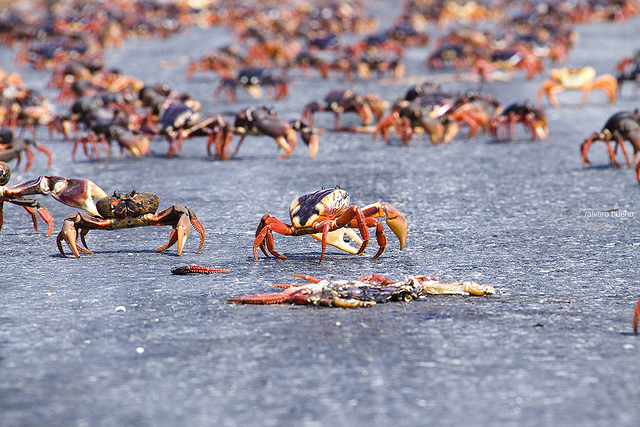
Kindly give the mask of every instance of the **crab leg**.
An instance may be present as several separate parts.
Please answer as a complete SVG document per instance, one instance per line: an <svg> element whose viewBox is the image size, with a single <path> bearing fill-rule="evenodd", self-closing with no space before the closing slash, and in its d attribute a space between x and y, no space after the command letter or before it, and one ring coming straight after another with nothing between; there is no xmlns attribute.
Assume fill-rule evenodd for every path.
<svg viewBox="0 0 640 427"><path fill-rule="evenodd" d="M619 145L620 146L624 155L627 167L629 167L631 163L630 163L627 151L624 145L624 141L622 137L618 134L616 137L616 146L614 152L617 153L617 149Z"/></svg>
<svg viewBox="0 0 640 427"><path fill-rule="evenodd" d="M87 254L93 253L78 246L77 241L81 235L83 243L86 248L86 243L83 236L91 229L107 229L114 224L112 220L98 218L79 212L68 216L64 221L62 230L57 237L57 242L58 248L61 254L66 257L66 255L63 249L62 240L66 241L73 254L79 258L80 256L80 251ZM78 231L82 230L79 237Z"/></svg>
<svg viewBox="0 0 640 427"><path fill-rule="evenodd" d="M246 304L273 304L292 301L294 297L311 294L312 290L304 287L291 287L280 292L261 294L247 296L228 299L228 301Z"/></svg>
<svg viewBox="0 0 640 427"><path fill-rule="evenodd" d="M374 259L378 258L383 252L386 247L387 241L386 235L384 233L384 229L381 223L377 219L373 218L366 218L365 221L368 227L376 227L376 237L379 248L378 252L371 258Z"/></svg>
<svg viewBox="0 0 640 427"><path fill-rule="evenodd" d="M617 97L618 87L617 79L613 76L609 74L604 74L593 81L591 85L587 86L583 91L584 95L581 101L581 105L585 104L588 98L589 94L592 89L600 89L604 91L608 96L608 103L612 103L616 101Z"/></svg>
<svg viewBox="0 0 640 427"><path fill-rule="evenodd" d="M362 211L358 206L354 205L350 207L335 220L326 222L322 230L323 237L322 244L322 250L319 263L322 261L326 249L327 241L327 236L331 229L339 229L349 224L353 227L358 227L361 234L363 242L355 255L361 255L365 250L368 244L369 234L365 220L365 216Z"/></svg>
<svg viewBox="0 0 640 427"><path fill-rule="evenodd" d="M52 162L53 159L51 151L48 148L41 144L36 141L34 141L34 147L39 151L43 153L48 157L47 170L50 169Z"/></svg>
<svg viewBox="0 0 640 427"><path fill-rule="evenodd" d="M47 237L51 235L53 231L53 218L45 206L44 206L34 199L30 199L19 197L6 200L5 201L21 206L31 215L35 232L37 232L37 219L36 212L47 224L48 228ZM0 230L3 223L3 217L0 216ZM2 203L0 200L0 215L2 210Z"/></svg>
<svg viewBox="0 0 640 427"><path fill-rule="evenodd" d="M633 325L634 334L638 336L638 326L640 315L640 298L639 298L635 308L635 312L634 316Z"/></svg>
<svg viewBox="0 0 640 427"><path fill-rule="evenodd" d="M276 218L269 214L265 214L261 220L255 234L256 237L253 244L253 254L255 259L257 260L257 248L260 247L264 254L269 257L267 250L276 257L283 259L287 257L275 252L272 234L272 230L280 234L287 235L294 235L292 227L283 223ZM265 246L265 239L266 241L266 249Z"/></svg>
<svg viewBox="0 0 640 427"><path fill-rule="evenodd" d="M43 206L38 203L37 209L33 207L27 206L23 206L25 210L31 214L34 226L34 232L37 232L37 224L36 211L40 216L47 224L48 228L47 232L46 237L48 237L52 234L54 227L53 218L47 209Z"/></svg>
<svg viewBox="0 0 640 427"><path fill-rule="evenodd" d="M151 216L147 220L153 225L172 225L172 217L177 214L179 217L170 233L169 240L166 244L153 250L157 252L161 252L171 247L177 243L177 255L181 255L183 251L186 241L190 231L190 224L192 224L201 237L199 246L195 253L197 253L202 249L205 239L205 231L203 226L197 218L194 212L187 208L178 205L174 205L159 213Z"/></svg>

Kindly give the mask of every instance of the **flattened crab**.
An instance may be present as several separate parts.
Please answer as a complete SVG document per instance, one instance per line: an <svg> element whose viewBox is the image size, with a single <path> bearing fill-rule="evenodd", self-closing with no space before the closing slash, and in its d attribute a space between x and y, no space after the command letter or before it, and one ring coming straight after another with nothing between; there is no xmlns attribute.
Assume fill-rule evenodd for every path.
<svg viewBox="0 0 640 427"><path fill-rule="evenodd" d="M398 238L400 242L400 250L405 246L407 234L407 223L405 218L396 208L385 202L376 202L363 208L350 204L350 197L348 193L337 186L333 189L324 189L298 197L291 202L289 209L291 221L291 225L286 224L269 214L264 215L256 231L253 246L253 254L256 261L258 246L268 258L270 254L282 259L287 258L275 251L272 232L295 236L310 234L318 240L322 241L322 250L319 262L323 259L327 244L357 255L363 254L369 242L369 234L368 227L375 227L379 251L373 256L373 260L381 255L386 246L387 240L383 226L376 218L385 216L387 224ZM343 240L345 236L361 245L357 251ZM359 228L362 239L362 244L351 228Z"/></svg>
<svg viewBox="0 0 640 427"><path fill-rule="evenodd" d="M596 78L596 70L592 67L588 66L579 68L564 68L552 69L550 72L550 79L544 81L537 94L536 102L538 106L542 105L542 98L546 94L551 104L556 108L560 108L561 105L557 98L557 94L566 90L582 90L583 96L580 105L585 104L588 99L591 90L596 89L602 89L608 96L610 104L617 100L618 84L616 77L610 74L604 74Z"/></svg>
<svg viewBox="0 0 640 427"><path fill-rule="evenodd" d="M192 224L200 236L200 242L196 254L202 249L205 239L205 231L203 226L191 209L175 204L156 214L159 204L159 197L153 193L143 192L138 192L134 190L129 193L115 193L111 196L102 198L96 202L96 214L89 215L81 212L69 215L65 220L61 231L57 237L57 242L60 253L66 256L61 242L66 241L72 252L76 257L80 257L80 252L87 254L93 254L88 249L85 239L86 234L91 230L110 230L157 225L163 226L167 225L172 227L168 242L154 251L159 252L164 251L177 243L177 255L181 255ZM79 237L84 247L76 245Z"/></svg>
<svg viewBox="0 0 640 427"><path fill-rule="evenodd" d="M295 277L303 278L309 282L304 284L271 285L285 289L279 292L253 295L229 299L229 301L246 304L272 304L289 302L294 304L349 308L369 307L377 304L396 301L410 301L430 295L472 295L481 296L495 294L493 286L483 285L468 281L441 282L431 276L422 275L410 276L401 281L395 282L381 275L375 274L361 277L355 280L321 280L309 276L294 274Z"/></svg>
<svg viewBox="0 0 640 427"><path fill-rule="evenodd" d="M84 210L93 214L98 214L93 199L105 197L106 193L91 181L82 179L70 179L54 176L41 176L36 179L10 187L5 187L11 176L11 170L8 164L0 161L0 231L3 224L3 205L4 201L23 207L32 217L35 232L37 232L37 221L36 212L48 225L47 237L53 233L53 218L44 205L34 199L25 197L31 195L50 195L56 200L66 205Z"/></svg>

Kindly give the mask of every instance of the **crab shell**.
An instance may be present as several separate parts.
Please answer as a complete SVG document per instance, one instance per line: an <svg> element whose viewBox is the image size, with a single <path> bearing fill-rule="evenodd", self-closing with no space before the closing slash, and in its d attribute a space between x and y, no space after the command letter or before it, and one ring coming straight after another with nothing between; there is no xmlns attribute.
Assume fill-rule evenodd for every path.
<svg viewBox="0 0 640 427"><path fill-rule="evenodd" d="M149 213L155 213L159 206L159 198L156 194L148 192L143 192L139 193L134 190L129 193L118 193L114 192L113 196L108 196L97 201L96 205L98 212L102 218L115 218L122 219L128 216L133 218Z"/></svg>
<svg viewBox="0 0 640 427"><path fill-rule="evenodd" d="M579 68L566 68L552 69L550 72L551 79L559 83L567 89L578 89L591 82L596 78L596 72L594 68L589 66Z"/></svg>
<svg viewBox="0 0 640 427"><path fill-rule="evenodd" d="M347 192L338 188L333 189L324 189L298 197L291 202L289 208L290 216L292 224L295 228L300 229L310 228L316 222L320 220L336 218L348 209L350 205L350 197Z"/></svg>

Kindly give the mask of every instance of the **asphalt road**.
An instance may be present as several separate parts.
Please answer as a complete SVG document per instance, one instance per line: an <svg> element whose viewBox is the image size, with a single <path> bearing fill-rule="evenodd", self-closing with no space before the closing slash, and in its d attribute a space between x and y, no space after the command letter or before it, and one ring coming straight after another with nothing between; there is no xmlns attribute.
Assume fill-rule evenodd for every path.
<svg viewBox="0 0 640 427"><path fill-rule="evenodd" d="M237 158L225 163L206 156L204 139L188 140L182 156L167 160L165 140L153 141L154 157L101 163L81 157L71 163L71 144L41 136L56 157L49 172L41 155L29 172L14 171L12 185L46 174L91 179L107 191L153 191L161 197L161 208L176 203L192 208L205 226L207 238L203 251L195 255L198 234L192 232L183 255L177 258L174 248L158 255L152 249L166 243L168 227L91 232L87 242L95 254L78 259L61 257L53 237L33 233L30 219L20 207L5 204L5 222L0 237L0 426L67 425L227 425L302 426L333 425L520 425L634 426L640 424L640 341L632 332L633 308L640 292L638 284L640 199L633 170L608 167L604 144L594 144L590 156L594 164L583 171L578 146L593 131L599 130L611 114L639 106L627 86L616 104L608 106L603 92L593 92L586 106L579 107L579 92L561 94L562 110L544 106L551 122L548 140L531 142L519 126L516 141L498 144L485 134L470 139L460 135L448 146L432 146L420 137L408 145L372 143L370 134L323 133L317 158L309 159L302 146L287 159L278 159L275 142L267 138L247 138ZM309 237L275 237L276 247L288 259L253 259L251 248L255 227L266 212L288 221L288 203L298 195L337 185L349 192L354 205L386 200L404 213L409 223L409 241L402 252L392 234L383 256L371 261L375 245L359 258L330 248L319 265L320 244ZM193 31L166 41L132 41L106 55L107 63L148 83L165 82L200 99L204 112L234 112L250 105L273 104L281 117L297 118L307 102L320 99L330 88L351 87L360 92L375 92L390 100L403 95L409 84L297 78L291 85L291 97L285 101L256 100L240 91L238 105L212 99L216 80L200 76L188 84L184 77L185 61L230 40L222 28ZM443 280L471 280L496 287L496 294L488 297L438 297L353 310L291 306L244 306L226 302L231 297L268 291L271 283L293 283L292 272L322 277L351 278L377 272L397 279L416 274L431 274ZM569 57L568 65L592 65L600 73L610 73L618 60L640 48L638 19L626 23L577 26L581 38ZM533 98L544 77L528 82L519 73L511 80L481 86L505 104ZM232 270L228 275L173 276L170 267L192 263ZM411 49L406 60L412 75L426 74L424 50ZM48 74L21 68L24 80L47 93ZM56 232L72 209L40 196L55 218ZM2 49L0 60L8 70L15 51ZM316 124L330 126L334 118L319 113ZM472 83L450 83L448 89L478 88Z"/></svg>

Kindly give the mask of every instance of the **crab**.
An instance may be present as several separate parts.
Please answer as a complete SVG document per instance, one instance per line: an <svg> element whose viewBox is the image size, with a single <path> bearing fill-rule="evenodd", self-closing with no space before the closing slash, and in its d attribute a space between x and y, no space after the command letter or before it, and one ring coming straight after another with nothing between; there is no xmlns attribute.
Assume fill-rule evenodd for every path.
<svg viewBox="0 0 640 427"><path fill-rule="evenodd" d="M514 103L505 108L498 116L491 120L490 128L492 136L496 139L500 139L499 133L500 129L504 129L504 136L502 140L506 139L506 127L509 129L508 139L513 140L515 136L515 123L521 123L527 127L531 133L531 141L537 137L542 140L548 138L548 122L546 114L540 109L536 108L529 103Z"/></svg>
<svg viewBox="0 0 640 427"><path fill-rule="evenodd" d="M587 66L579 68L558 68L550 70L550 79L544 81L537 94L536 101L538 106L542 106L542 98L546 94L552 106L559 109L561 105L557 98L556 94L566 90L581 90L583 94L580 105L584 105L588 99L591 90L596 89L602 89L608 96L608 102L611 103L615 102L617 98L618 85L616 77L610 74L604 74L596 78L596 72L593 67Z"/></svg>
<svg viewBox="0 0 640 427"><path fill-rule="evenodd" d="M186 72L186 80L191 81L195 72L200 70L203 74L209 71L214 71L219 75L231 78L233 71L237 69L241 66L242 62L234 48L230 46L226 49L215 50L207 52L200 58L189 62Z"/></svg>
<svg viewBox="0 0 640 427"><path fill-rule="evenodd" d="M91 181L82 179L70 179L54 176L41 176L33 180L9 187L4 186L9 182L11 175L11 168L6 162L0 162L0 231L3 224L3 201L22 206L32 217L35 232L37 232L37 220L36 213L44 220L48 227L47 237L53 233L53 218L45 206L36 200L25 196L40 194L45 195L51 194L54 199L68 206L81 209L94 214L99 214L92 199L105 197L106 193L99 187Z"/></svg>
<svg viewBox="0 0 640 427"><path fill-rule="evenodd" d="M410 301L430 295L471 295L482 296L494 294L495 290L492 286L482 285L469 281L454 281L442 282L431 276L423 275L410 276L400 281L395 282L379 274L363 276L355 280L321 280L307 275L293 274L293 276L305 279L309 283L299 284L277 284L271 286L285 288L280 292L252 295L228 299L231 302L250 304L272 304L289 302L294 304L349 308L371 307L376 304L397 301Z"/></svg>
<svg viewBox="0 0 640 427"><path fill-rule="evenodd" d="M627 81L636 83L633 92L634 97L635 99L640 88L640 52L636 52L633 57L625 57L620 60L616 66L616 75L619 91L621 91L623 83Z"/></svg>
<svg viewBox="0 0 640 427"><path fill-rule="evenodd" d="M316 112L332 112L335 118L334 123L334 129L339 129L341 120L341 114L349 112L356 113L363 121L362 125L367 126L372 124L374 120L374 114L371 105L363 97L358 95L353 91L349 89L345 90L340 89L328 92L325 96L322 102L312 102L306 105L302 113L302 119L313 126L313 117Z"/></svg>
<svg viewBox="0 0 640 427"><path fill-rule="evenodd" d="M587 163L590 163L587 157L588 150L594 141L603 141L607 148L611 164L620 167L615 156L618 146L620 146L625 157L627 168L635 162L637 155L640 150L640 114L637 109L633 111L623 111L613 114L607 121L600 132L595 132L582 142L580 151L582 156L582 167L585 168ZM625 139L632 143L634 154L631 162L624 146ZM611 140L616 140L616 147L613 151L610 145Z"/></svg>
<svg viewBox="0 0 640 427"><path fill-rule="evenodd" d="M407 222L403 215L393 206L384 202L376 202L363 208L350 204L350 197L348 193L337 186L333 189L323 189L298 197L291 202L289 208L291 225L287 225L268 213L263 216L256 231L253 246L253 254L256 261L258 246L268 258L270 253L280 259L287 258L274 250L273 232L285 235L299 236L309 234L322 242L322 248L319 264L322 260L328 244L350 253L361 255L366 249L369 239L368 227L375 227L379 251L373 256L373 260L381 256L388 242L382 225L376 218L386 216L386 223L398 238L400 243L400 250L405 246L407 234ZM351 228L358 228L362 237L361 245L355 238ZM361 246L356 250L344 240L346 236Z"/></svg>
<svg viewBox="0 0 640 427"><path fill-rule="evenodd" d="M304 50L297 54L286 66L284 71L288 74L289 70L297 68L299 69L304 77L309 77L312 69L317 71L320 75L322 79L327 80L329 76L330 64L320 56L308 50Z"/></svg>
<svg viewBox="0 0 640 427"><path fill-rule="evenodd" d="M429 137L432 144L437 144L441 142L447 144L452 141L459 131L459 125L445 117L432 117L429 115L430 111L427 107L417 104L399 105L394 106L389 114L380 119L373 135L373 142L375 143L378 132L386 143L390 142L388 136L390 130L394 130L402 140L404 145L408 145L410 139L415 134L425 132Z"/></svg>
<svg viewBox="0 0 640 427"><path fill-rule="evenodd" d="M191 128L197 125L200 121L200 113L184 103L174 101L167 98L159 108L158 123L158 133L165 135L169 144L169 148L167 154L167 158L171 158L175 153L180 153L182 142L189 134Z"/></svg>
<svg viewBox="0 0 640 427"><path fill-rule="evenodd" d="M311 159L317 154L318 146L318 138L314 136L313 128L303 122L297 123L295 121L292 123L277 116L275 110L268 108L264 107L250 107L239 112L236 116L234 126L234 133L241 136L231 157L236 155L244 139L248 135L264 135L272 137L285 152L280 157L284 158L289 156L297 146L297 141L296 130L300 131L303 138L303 142L308 146Z"/></svg>
<svg viewBox="0 0 640 427"><path fill-rule="evenodd" d="M471 47L462 43L449 43L447 42L438 47L428 58L426 64L429 69L441 71L448 65L456 69L468 68L475 61L476 55Z"/></svg>
<svg viewBox="0 0 640 427"><path fill-rule="evenodd" d="M32 165L34 157L34 153L32 147L48 156L47 170L51 167L52 161L52 153L47 147L37 141L28 139L14 138L13 132L8 128L0 128L0 161L10 161L17 158L17 167L21 161L21 154L24 153L26 158L26 163L23 171L28 171Z"/></svg>
<svg viewBox="0 0 640 427"><path fill-rule="evenodd" d="M75 141L72 151L72 161L75 161L75 155L78 145L82 144L85 154L90 158L86 146L87 142L92 144L97 159L100 163L101 159L96 142L101 141L105 150L108 160L111 160L109 143L116 141L120 148L120 158L122 158L125 151L130 153L136 157L140 157L144 155L152 155L149 149L149 138L139 132L135 132L120 124L112 118L105 118L95 120L85 135Z"/></svg>
<svg viewBox="0 0 640 427"><path fill-rule="evenodd" d="M280 100L286 98L289 94L288 84L283 77L273 75L272 73L265 69L256 67L251 67L240 70L235 78L223 78L214 93L214 97L217 101L221 92L224 90L226 95L227 101L231 103L236 103L235 91L238 86L242 86L253 98L258 99L262 98L263 94L262 87L270 88L274 89L274 100Z"/></svg>
<svg viewBox="0 0 640 427"><path fill-rule="evenodd" d="M492 82L494 72L500 70L505 70L510 76L514 74L516 70L521 69L524 71L527 80L531 80L544 71L544 64L541 58L525 47L517 46L516 47L502 50L495 51L487 58L480 56L476 59L471 69L471 74L478 74L483 82Z"/></svg>
<svg viewBox="0 0 640 427"><path fill-rule="evenodd" d="M205 243L205 231L203 226L191 209L175 204L160 212L156 213L159 205L159 198L156 194L147 192L138 192L134 190L128 193L120 193L114 192L112 196L107 196L100 199L95 203L96 213L90 215L80 212L69 215L64 221L63 227L57 237L57 243L60 253L65 257L62 241L66 242L74 255L79 258L81 252L85 254L93 254L88 249L85 239L86 234L91 230L111 230L156 225L163 226L167 225L172 227L168 242L154 251L159 252L166 250L177 243L177 256L182 254L190 229L190 223L200 235L200 243L195 253L199 253ZM79 237L84 247L78 246L77 241Z"/></svg>

